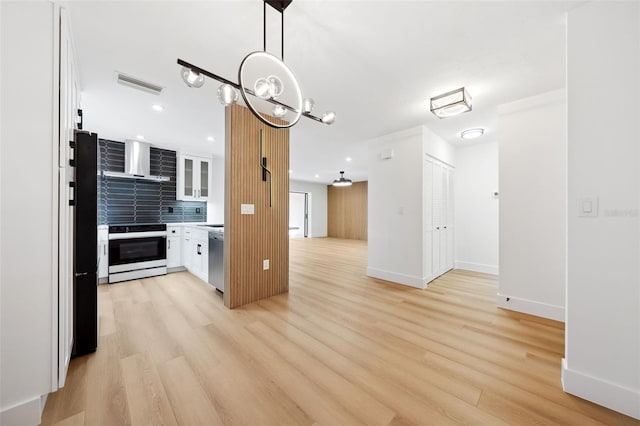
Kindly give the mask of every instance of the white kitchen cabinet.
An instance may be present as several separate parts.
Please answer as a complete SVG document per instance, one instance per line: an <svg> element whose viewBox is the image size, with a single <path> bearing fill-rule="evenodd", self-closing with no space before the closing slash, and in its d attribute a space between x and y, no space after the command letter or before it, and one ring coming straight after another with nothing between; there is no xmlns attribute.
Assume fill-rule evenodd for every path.
<svg viewBox="0 0 640 426"><path fill-rule="evenodd" d="M193 253L192 240L192 228L183 228L182 245L181 249L182 251L182 261L183 265L187 270L191 271L193 268L193 258L192 251Z"/></svg>
<svg viewBox="0 0 640 426"><path fill-rule="evenodd" d="M169 225L167 228L167 245L166 249L167 265L167 269L183 268L182 235L182 226L173 226Z"/></svg>
<svg viewBox="0 0 640 426"><path fill-rule="evenodd" d="M186 269L194 275L204 281L208 281L208 231L186 226L183 230L182 246L183 262Z"/></svg>
<svg viewBox="0 0 640 426"><path fill-rule="evenodd" d="M98 277L101 282L107 282L108 278L109 255L108 250L108 228L100 229L99 227L98 232Z"/></svg>
<svg viewBox="0 0 640 426"><path fill-rule="evenodd" d="M177 188L176 199L186 201L208 201L211 195L212 158L194 156L180 153L177 164Z"/></svg>
<svg viewBox="0 0 640 426"><path fill-rule="evenodd" d="M192 268L191 272L196 276L202 280L207 282L208 274L208 241L193 239L193 253Z"/></svg>
<svg viewBox="0 0 640 426"><path fill-rule="evenodd" d="M191 267L192 267L190 271L197 277L206 282L208 281L208 232L204 230L193 230L192 234Z"/></svg>
<svg viewBox="0 0 640 426"><path fill-rule="evenodd" d="M425 183L424 187L425 235L425 274L432 280L454 268L454 229L453 180L454 170L449 166L433 158L427 157L424 172Z"/></svg>

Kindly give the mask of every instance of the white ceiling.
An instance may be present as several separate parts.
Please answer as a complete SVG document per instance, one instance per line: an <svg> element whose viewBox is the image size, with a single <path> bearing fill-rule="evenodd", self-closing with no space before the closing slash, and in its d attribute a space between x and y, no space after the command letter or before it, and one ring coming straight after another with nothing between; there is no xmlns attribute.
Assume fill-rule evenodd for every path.
<svg viewBox="0 0 640 426"><path fill-rule="evenodd" d="M470 127L486 127L487 133L479 141L490 141L495 136L496 105L565 86L564 12L578 3L557 1L467 2L373 1L325 1L295 0L285 13L285 61L296 75L305 95L316 99L315 114L334 109L338 120L331 127L303 118L291 131L291 178L328 183L342 170L355 181L367 178L367 139L424 124L453 144L463 144L459 132ZM176 60L180 58L237 82L237 70L244 56L262 48L262 0L232 1L141 1L73 1L69 7L78 60L86 129L97 132L101 137L122 140L141 134L154 145L224 155L224 109L217 101L218 82L208 79L202 89L191 89L182 82ZM473 98L473 112L440 121L428 111L429 97L466 85ZM116 70L166 87L159 97L115 84ZM280 33L278 13L268 11L267 50L279 56ZM166 110L157 113L150 108L154 104L162 104Z"/></svg>

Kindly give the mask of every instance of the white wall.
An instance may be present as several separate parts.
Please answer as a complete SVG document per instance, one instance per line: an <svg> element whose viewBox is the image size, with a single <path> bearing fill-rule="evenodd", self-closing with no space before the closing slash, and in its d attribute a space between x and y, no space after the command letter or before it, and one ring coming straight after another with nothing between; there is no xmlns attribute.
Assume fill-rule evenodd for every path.
<svg viewBox="0 0 640 426"><path fill-rule="evenodd" d="M455 152L456 168L454 182L456 251L455 258L456 268L494 274L498 274L498 228L499 200L492 195L498 191L498 142L489 142L467 146L458 147Z"/></svg>
<svg viewBox="0 0 640 426"><path fill-rule="evenodd" d="M311 217L309 233L309 237L327 237L327 185L301 181L290 180L290 191L306 192L311 194L310 201L310 208Z"/></svg>
<svg viewBox="0 0 640 426"><path fill-rule="evenodd" d="M638 103L640 92L640 4L626 2L592 2L572 10L568 15L568 263L566 347L563 369L563 384L566 391L640 419L640 220L638 216L640 195L640 109ZM598 217L578 217L578 200L583 197L599 197Z"/></svg>
<svg viewBox="0 0 640 426"><path fill-rule="evenodd" d="M497 133L499 149L500 202L499 223L499 249L500 269L498 306L558 320L564 320L566 261L566 98L564 90L558 90L500 106Z"/></svg>
<svg viewBox="0 0 640 426"><path fill-rule="evenodd" d="M425 252L423 189L424 183L425 155L431 155L453 166L455 149L424 126L414 128L388 135L369 141L368 216L368 260L367 275L419 288L424 288L428 279ZM381 152L393 150L393 157L389 159L381 159Z"/></svg>
<svg viewBox="0 0 640 426"><path fill-rule="evenodd" d="M53 149L54 128L53 123L53 53L53 5L49 2L0 2L1 26L1 96L0 197L1 201L0 276L0 343L0 424L7 425L19 424L24 425L40 423L41 395L47 395L52 387L53 373L52 345L53 289L57 282L57 259L52 258L57 246L53 224L57 222L52 186L57 151Z"/></svg>
<svg viewBox="0 0 640 426"><path fill-rule="evenodd" d="M213 156L212 165L212 178L211 199L207 204L207 223L214 224L224 224L224 190L225 168L225 161L223 157Z"/></svg>
<svg viewBox="0 0 640 426"><path fill-rule="evenodd" d="M455 156L456 151L454 147L425 126L421 126L423 145L423 153L439 160L451 166L455 166L456 161Z"/></svg>

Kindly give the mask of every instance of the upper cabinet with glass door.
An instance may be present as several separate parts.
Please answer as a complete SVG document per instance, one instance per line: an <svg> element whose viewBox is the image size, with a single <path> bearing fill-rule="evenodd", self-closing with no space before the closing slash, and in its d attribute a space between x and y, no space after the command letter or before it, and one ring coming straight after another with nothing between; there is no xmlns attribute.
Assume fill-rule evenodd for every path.
<svg viewBox="0 0 640 426"><path fill-rule="evenodd" d="M186 201L208 201L210 196L212 164L211 158L201 157L183 154L179 154L177 169L177 186L176 199Z"/></svg>

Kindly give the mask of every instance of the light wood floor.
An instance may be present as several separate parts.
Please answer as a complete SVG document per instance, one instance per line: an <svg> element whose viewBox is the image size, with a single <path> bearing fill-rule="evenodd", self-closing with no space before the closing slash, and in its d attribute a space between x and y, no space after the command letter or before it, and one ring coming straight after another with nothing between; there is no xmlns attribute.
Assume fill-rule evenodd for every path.
<svg viewBox="0 0 640 426"><path fill-rule="evenodd" d="M54 425L298 425L510 424L639 425L637 421L564 393L559 382L564 334L561 323L495 308L496 280L491 276L454 270L431 284L427 290L417 290L365 277L366 243L359 241L312 239L291 241L291 292L231 311L224 308L220 294L187 272L99 287L100 343L97 353L72 360L66 386L48 398L42 424Z"/></svg>

